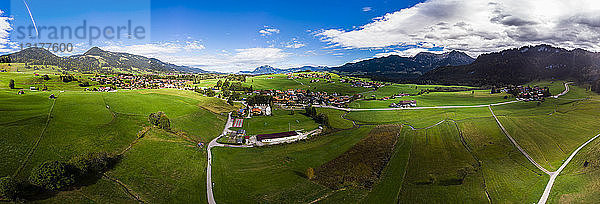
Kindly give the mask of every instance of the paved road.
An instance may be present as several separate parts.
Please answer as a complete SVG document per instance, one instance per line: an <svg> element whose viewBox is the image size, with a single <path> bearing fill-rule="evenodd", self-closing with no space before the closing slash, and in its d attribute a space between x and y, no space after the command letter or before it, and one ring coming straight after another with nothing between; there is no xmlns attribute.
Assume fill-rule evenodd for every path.
<svg viewBox="0 0 600 204"><path fill-rule="evenodd" d="M552 97L556 98L560 98L559 97L564 95L568 93L569 91L569 87L568 85L573 83L574 82L569 82L564 84L565 88L565 90L561 93Z"/></svg>
<svg viewBox="0 0 600 204"><path fill-rule="evenodd" d="M207 170L206 169L207 175L207 181L206 183L207 187L207 191L208 203L211 204L216 204L213 193L212 186L213 188L212 176L211 172L212 170L211 166L212 162L212 158L211 149L214 147L221 146L225 146L216 142L221 137L225 135L226 135L229 130L229 128L233 126L233 122L231 118L231 113L229 113L226 125L221 135L210 142L207 147L207 153L208 157Z"/></svg>
<svg viewBox="0 0 600 204"><path fill-rule="evenodd" d="M553 185L555 180L559 174L568 164L581 149L591 142L599 137L600 137L600 134L599 134L589 140L574 151L563 164L556 172L552 172L550 179L547 185L543 194L538 203L539 204L545 204L551 191L551 189Z"/></svg>
<svg viewBox="0 0 600 204"><path fill-rule="evenodd" d="M231 113L229 113L226 125L225 126L221 135L210 142L207 147L208 162L207 165L207 179L206 179L208 203L211 204L216 204L213 193L212 170L211 166L212 162L212 156L211 149L214 147L228 147L245 148L250 147L252 146L240 145L226 145L218 143L217 140L222 137L226 135L230 132L232 132L233 131L229 130L233 125L233 121L231 117Z"/></svg>

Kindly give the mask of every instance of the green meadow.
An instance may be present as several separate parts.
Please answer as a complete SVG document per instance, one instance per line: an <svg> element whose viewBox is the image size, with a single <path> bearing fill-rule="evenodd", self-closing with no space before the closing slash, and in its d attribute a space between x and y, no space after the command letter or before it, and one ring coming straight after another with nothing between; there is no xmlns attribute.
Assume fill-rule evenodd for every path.
<svg viewBox="0 0 600 204"><path fill-rule="evenodd" d="M348 112L318 107L318 113L327 115L329 125L322 134L295 143L255 148L237 148L215 147L212 151L212 170L215 200L219 203L521 203L536 203L550 178L534 166L517 150L500 129L488 107L466 108ZM204 96L195 92L170 89L121 91L106 93L86 92L74 82L66 83L59 81L52 67L27 70L22 64L1 65L0 69L11 70L0 74L0 151L4 159L0 160L0 177L9 176L26 179L30 171L44 161L56 160L65 161L76 155L92 152L106 152L123 155L121 160L101 178L76 188L37 197L30 202L49 203L206 203L206 175L207 153L198 143L207 143L221 134L229 112L242 108L240 104L230 105L221 99ZM549 98L544 102L521 102L491 107L499 120L525 151L544 167L553 171L579 146L600 132L600 96L589 91L584 84L573 84L568 94L557 99ZM380 125L398 125L396 142L389 158L383 158L387 163L371 187L339 184L344 188L333 190L309 178L308 168L316 169L350 151ZM549 203L595 202L599 197L600 140L591 143L582 150L559 176L552 190ZM387 97L400 93L416 94L421 91L445 86L394 84L375 90L355 87L339 82L340 76L334 75L335 84L324 81L310 83L310 79L288 79L286 75L262 75L248 78L244 85L259 89L307 89L345 94L362 94L366 97ZM491 104L515 100L504 94L490 94L488 90L453 92L433 92L386 101L360 100L350 104L354 108L384 108L396 100L417 100L420 106L462 106ZM276 110L272 116L260 116L245 119L243 128L249 135L282 132L292 130L312 130L321 126L301 111ZM163 111L171 121L171 132L150 126L148 114ZM563 82L541 81L529 85L548 86L555 95L564 90ZM49 91L30 91L29 86L48 86ZM204 80L198 86L212 86L217 80ZM16 90L7 89L10 78L16 81ZM47 82L34 74L51 74ZM55 101L47 98L53 93L58 97ZM25 95L16 95L17 90L24 90Z"/></svg>

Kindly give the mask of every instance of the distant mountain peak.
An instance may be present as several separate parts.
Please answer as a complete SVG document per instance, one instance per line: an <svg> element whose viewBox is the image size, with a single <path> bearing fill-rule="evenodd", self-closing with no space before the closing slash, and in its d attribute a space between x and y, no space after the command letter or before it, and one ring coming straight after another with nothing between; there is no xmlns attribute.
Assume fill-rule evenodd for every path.
<svg viewBox="0 0 600 204"><path fill-rule="evenodd" d="M84 55L97 55L105 52L107 52L98 47L92 47L92 48L88 50L88 51L83 54Z"/></svg>
<svg viewBox="0 0 600 204"><path fill-rule="evenodd" d="M539 44L541 45L527 46L490 53L480 55L475 62L468 65L442 67L431 71L420 78L420 80L442 84L465 85L477 86L488 85L505 85L510 84L517 85L524 84L533 80L562 79L595 80L600 78L600 53L589 52L582 49L569 50L545 44Z"/></svg>
<svg viewBox="0 0 600 204"><path fill-rule="evenodd" d="M115 69L129 71L133 71L142 70L150 72L173 72L196 73L207 73L206 71L196 68L175 65L161 61L157 59L149 58L142 56L125 53L120 53L105 51L97 47L93 47L82 55L75 55L64 57L60 57L45 49L39 48L30 48L11 54L0 56L0 60L5 62L22 63L29 63L35 65L53 65L70 70L77 70L89 72L97 71L102 72L113 72Z"/></svg>
<svg viewBox="0 0 600 204"><path fill-rule="evenodd" d="M241 71L238 73L243 74L256 75L271 74L275 74L292 73L302 71L325 71L329 69L328 67L320 66L301 66L303 67L285 69L275 68L269 65L264 65L254 69L253 71Z"/></svg>
<svg viewBox="0 0 600 204"><path fill-rule="evenodd" d="M392 55L385 57L370 59L353 63L348 63L340 67L332 68L344 74L352 74L374 76L382 77L413 78L417 77L435 68L446 66L455 66L469 64L476 60L465 53L458 51L453 51L440 54L429 52L421 52L412 57L403 57L396 55Z"/></svg>

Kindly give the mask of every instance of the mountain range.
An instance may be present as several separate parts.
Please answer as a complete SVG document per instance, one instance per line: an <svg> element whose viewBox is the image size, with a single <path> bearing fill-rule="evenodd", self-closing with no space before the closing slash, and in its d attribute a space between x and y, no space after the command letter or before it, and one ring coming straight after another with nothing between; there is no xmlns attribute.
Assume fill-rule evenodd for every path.
<svg viewBox="0 0 600 204"><path fill-rule="evenodd" d="M314 72L323 71L328 71L329 69L328 67L320 66L305 66L296 68L282 69L272 67L268 65L264 65L254 69L253 71L240 71L239 74L257 75L270 74L279 74L292 73L302 71L316 71Z"/></svg>
<svg viewBox="0 0 600 204"><path fill-rule="evenodd" d="M344 74L359 76L366 76L374 78L398 79L413 78L417 78L423 74L439 67L464 65L472 63L475 59L462 52L457 51L447 52L448 53L438 54L422 52L412 57L403 57L395 55L384 57L365 60L353 63L348 63L342 66L331 68L332 71Z"/></svg>
<svg viewBox="0 0 600 204"><path fill-rule="evenodd" d="M505 50L504 51L480 55L473 63L467 65L442 67L429 71L418 79L422 83L429 83L478 86L489 85L524 84L536 80L554 79L571 80L586 82L592 82L600 80L600 53L590 52L582 49L568 50L547 45L537 45Z"/></svg>
<svg viewBox="0 0 600 204"><path fill-rule="evenodd" d="M537 45L510 49L498 52L482 54L476 60L464 53L456 51L441 54L427 53L420 53L412 57L404 57L393 55L385 57L370 59L331 68L319 66L308 66L286 69L279 69L267 65L259 67L252 71L243 71L238 73L252 75L291 73L301 71L328 71L348 75L367 77L380 80L410 83L482 86L516 84L523 84L536 80L554 79L571 80L590 83L595 90L600 90L600 53L592 52L581 49L569 50L548 45ZM205 70L184 66L180 66L163 62L157 59L125 53L109 52L95 47L80 55L61 57L41 48L30 48L11 54L0 56L0 63L27 63L33 65L53 65L58 66L65 70L77 70L83 72L106 72L111 73L117 71L144 73L209 73Z"/></svg>
<svg viewBox="0 0 600 204"><path fill-rule="evenodd" d="M0 62L11 63L27 63L33 65L51 65L58 66L67 70L76 70L84 72L113 72L116 70L131 72L160 72L183 73L207 73L207 71L191 67L174 65L170 63L166 63L154 58L149 58L142 56L124 53L105 51L97 47L94 47L83 54L64 57L60 57L45 49L39 48L30 48L11 54L0 56Z"/></svg>

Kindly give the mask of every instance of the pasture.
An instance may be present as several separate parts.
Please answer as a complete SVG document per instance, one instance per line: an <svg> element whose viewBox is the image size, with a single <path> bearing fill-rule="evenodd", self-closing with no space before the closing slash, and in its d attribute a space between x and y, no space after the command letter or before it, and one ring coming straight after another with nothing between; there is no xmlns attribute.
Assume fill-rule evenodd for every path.
<svg viewBox="0 0 600 204"><path fill-rule="evenodd" d="M346 112L318 107L317 112L328 116L330 127L324 134L296 143L256 148L231 148L217 147L213 149L213 176L215 200L219 203L309 203L315 201L326 203L487 203L536 203L550 177L537 169L514 147L501 130L487 107L471 108ZM176 203L183 202L206 203L206 150L197 146L198 142L207 143L221 134L229 112L239 109L241 105L230 106L222 99L203 96L197 93L172 89L121 91L107 93L85 92L75 83L64 83L52 76L47 82L19 64L9 67L22 72L0 73L0 151L0 177L9 176L25 179L31 170L42 162L52 160L64 161L78 154L101 151L123 155L121 161L103 177L72 190L37 197L30 201L57 203L136 203L136 199L150 203ZM548 98L545 102L522 102L492 107L499 120L525 151L544 167L553 171L581 144L600 132L600 97L581 86L572 85L569 94L557 99ZM348 182L339 189L307 178L307 169L334 165L338 161L358 162L356 150L375 149L372 133L383 127L393 127L393 139L386 135L386 151L375 166L382 169L368 187ZM593 202L598 199L600 141L594 141L582 150L559 176L551 193L550 203ZM416 93L436 86L394 84L372 92L367 89L352 87L348 84L319 82L311 83L309 79L290 80L284 75L265 75L248 78L246 84L258 89L310 89L348 94L362 93L366 97L385 97L399 93ZM264 134L304 129L311 130L320 126L300 111L275 110L272 117L259 116L243 121L248 134ZM417 100L420 106L479 105L514 100L504 94L489 94L489 90L455 92L435 92L395 100ZM172 129L167 131L152 127L148 121L148 114L163 111L170 120ZM391 101L373 101L361 100L350 105L357 108L374 108L387 107ZM553 95L563 91L562 82L535 82L530 85L549 86ZM370 165L352 165L345 169L354 169L349 174L362 175ZM25 90L25 95L18 95L6 85L10 79L16 80L16 88ZM47 85L51 91L29 91L29 86ZM47 98L51 93L59 97L54 100ZM52 73L52 68L35 73Z"/></svg>

